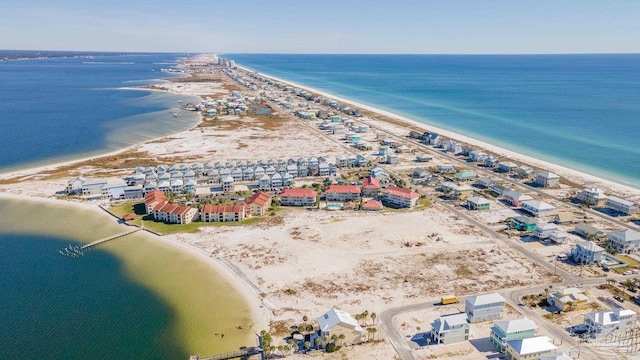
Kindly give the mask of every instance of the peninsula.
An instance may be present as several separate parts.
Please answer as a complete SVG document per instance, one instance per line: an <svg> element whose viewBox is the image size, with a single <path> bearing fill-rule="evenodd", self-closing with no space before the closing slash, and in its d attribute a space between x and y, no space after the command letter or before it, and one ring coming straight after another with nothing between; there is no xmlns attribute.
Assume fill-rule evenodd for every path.
<svg viewBox="0 0 640 360"><path fill-rule="evenodd" d="M514 358L535 355L522 349L535 348L539 356L562 353L568 358L597 359L635 353L639 345L636 318L640 239L638 204L640 191L427 125L397 115L247 69L213 54L183 59L173 71L185 75L145 89L200 96L201 103L181 104L174 117L193 110L203 119L192 129L131 147L110 155L0 175L0 196L46 198L68 203L96 203L128 223L206 255L252 304L257 330L264 330L266 352L299 359L331 349L330 358L485 359L504 351ZM513 324L528 326L527 337L510 338L507 330ZM598 322L604 316L619 318L617 329L602 330Z"/></svg>

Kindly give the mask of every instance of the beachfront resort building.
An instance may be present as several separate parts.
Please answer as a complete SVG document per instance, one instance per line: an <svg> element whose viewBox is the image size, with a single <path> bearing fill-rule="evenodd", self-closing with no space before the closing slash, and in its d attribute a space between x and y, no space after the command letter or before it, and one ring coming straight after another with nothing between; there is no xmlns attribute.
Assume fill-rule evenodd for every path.
<svg viewBox="0 0 640 360"><path fill-rule="evenodd" d="M624 215L630 215L634 214L638 212L638 205L632 202L618 197L611 196L607 199L606 206Z"/></svg>
<svg viewBox="0 0 640 360"><path fill-rule="evenodd" d="M204 222L234 222L243 221L245 218L245 214L247 211L246 206L243 202L239 204L225 204L215 205L205 204L200 209L200 219Z"/></svg>
<svg viewBox="0 0 640 360"><path fill-rule="evenodd" d="M431 325L431 334L433 342L437 344L445 344L469 340L469 324L467 320L467 315L464 313L459 313L457 314L443 315L434 321Z"/></svg>
<svg viewBox="0 0 640 360"><path fill-rule="evenodd" d="M326 188L324 193L326 201L342 201L340 202L355 200L359 199L361 192L361 188L355 185L331 185Z"/></svg>
<svg viewBox="0 0 640 360"><path fill-rule="evenodd" d="M597 207L601 207L606 205L607 199L608 198L599 188L595 187L590 187L582 190L577 194L576 198L577 202L591 206Z"/></svg>
<svg viewBox="0 0 640 360"><path fill-rule="evenodd" d="M153 216L156 221L162 221L167 223L180 224L186 224L190 223L198 217L198 209L190 206L182 206L166 202L155 207L153 211Z"/></svg>
<svg viewBox="0 0 640 360"><path fill-rule="evenodd" d="M591 241L583 241L575 244L571 251L572 258L575 263L585 265L598 264L601 260L605 251L605 249L599 246Z"/></svg>
<svg viewBox="0 0 640 360"><path fill-rule="evenodd" d="M246 200L247 209L250 216L263 216L266 214L272 203L272 196L264 192L256 192Z"/></svg>
<svg viewBox="0 0 640 360"><path fill-rule="evenodd" d="M612 250L618 253L634 253L639 251L640 247L640 233L632 230L623 230L612 232L607 233L607 238L610 243Z"/></svg>
<svg viewBox="0 0 640 360"><path fill-rule="evenodd" d="M544 171L536 173L535 180L534 184L537 186L546 188L555 187L559 187L560 176L556 174L552 173L548 171Z"/></svg>
<svg viewBox="0 0 640 360"><path fill-rule="evenodd" d="M358 323L351 315L341 310L335 309L331 309L326 313L317 318L319 325L320 339L325 337L330 338L334 335L340 336L341 334L345 336L344 343L357 344L361 342L365 333L363 328Z"/></svg>
<svg viewBox="0 0 640 360"><path fill-rule="evenodd" d="M617 308L619 309L608 310L597 312L588 313L584 315L584 325L588 328L587 333L593 338L599 338L623 334L629 330L636 329L637 313L633 310Z"/></svg>
<svg viewBox="0 0 640 360"><path fill-rule="evenodd" d="M398 208L411 208L417 205L420 195L412 190L404 188L389 187L382 191L382 201L385 206L393 207Z"/></svg>
<svg viewBox="0 0 640 360"><path fill-rule="evenodd" d="M313 189L286 189L279 195L281 202L281 206L314 206L316 202L317 192Z"/></svg>
<svg viewBox="0 0 640 360"><path fill-rule="evenodd" d="M582 290L578 288L574 287L564 288L565 289L558 290L551 294L547 301L551 306L554 306L561 311L565 312L575 310L582 310L587 308L589 300L588 296L585 296Z"/></svg>
<svg viewBox="0 0 640 360"><path fill-rule="evenodd" d="M549 204L542 201L536 200L529 200L521 203L521 209L532 215L532 216L539 217L552 215L556 213L556 208Z"/></svg>
<svg viewBox="0 0 640 360"><path fill-rule="evenodd" d="M507 341L515 340L519 340L536 336L538 326L532 321L525 317L516 319L494 322L494 324L491 328L490 338L491 342L495 345L499 352L503 352L505 349Z"/></svg>
<svg viewBox="0 0 640 360"><path fill-rule="evenodd" d="M362 181L362 195L366 197L377 197L379 194L381 189L380 180L374 177L370 176L365 178Z"/></svg>
<svg viewBox="0 0 640 360"><path fill-rule="evenodd" d="M541 356L554 353L557 348L549 337L545 336L538 336L523 339L507 341L506 344L505 352L510 359L515 360L535 360L540 358Z"/></svg>
<svg viewBox="0 0 640 360"><path fill-rule="evenodd" d="M479 322L498 319L502 317L504 308L505 299L500 295L496 293L492 293L490 294L486 294L468 297L465 301L465 310L469 323Z"/></svg>

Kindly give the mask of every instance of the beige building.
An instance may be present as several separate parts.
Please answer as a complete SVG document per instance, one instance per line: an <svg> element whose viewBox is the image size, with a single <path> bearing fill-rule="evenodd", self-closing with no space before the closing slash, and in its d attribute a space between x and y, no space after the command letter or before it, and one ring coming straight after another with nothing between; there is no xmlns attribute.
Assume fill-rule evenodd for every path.
<svg viewBox="0 0 640 360"><path fill-rule="evenodd" d="M562 311L582 310L587 308L589 302L589 298L585 295L583 293L581 289L574 287L569 287L555 292L551 294L547 301L551 305L556 307Z"/></svg>

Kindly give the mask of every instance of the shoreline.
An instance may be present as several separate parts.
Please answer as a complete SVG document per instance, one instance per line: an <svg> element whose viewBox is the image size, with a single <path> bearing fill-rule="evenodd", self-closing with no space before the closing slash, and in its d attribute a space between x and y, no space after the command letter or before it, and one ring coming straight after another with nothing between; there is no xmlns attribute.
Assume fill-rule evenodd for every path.
<svg viewBox="0 0 640 360"><path fill-rule="evenodd" d="M145 236L169 246L198 260L212 269L215 274L220 276L223 280L229 284L247 304L252 312L252 318L254 325L254 330L268 330L269 322L272 317L270 310L263 302L259 294L255 293L254 289L230 269L226 265L223 261L210 254L205 250L194 245L174 239L171 235L164 236L160 236L148 231L144 231ZM103 217L107 220L116 221L115 217L104 209L97 203L93 204L91 203L33 196L23 194L19 195L4 192L0 192L0 201L4 200L11 201L28 201L36 203L44 203L56 207L71 207L85 211L90 211L97 216ZM118 224L124 226L130 226L132 225Z"/></svg>
<svg viewBox="0 0 640 360"><path fill-rule="evenodd" d="M458 133L425 123L385 110L344 98L300 84L256 71L240 65L236 65L237 68L249 73L257 72L261 76L329 98L333 99L342 103L404 122L409 126L417 127L427 131L433 131L447 138L462 142L495 153L512 161L541 168L555 173L561 176L575 181L577 177L584 181L583 187L595 185L606 186L617 192L621 192L634 195L640 194L640 189L624 184L619 183L613 180L606 179L545 160L540 159L495 145ZM371 120L376 121L385 122L382 120Z"/></svg>
<svg viewBox="0 0 640 360"><path fill-rule="evenodd" d="M112 150L103 153L97 149L95 155L79 154L80 158L71 158L73 155L66 156L56 159L38 161L32 167L12 169L10 168L6 171L0 171L0 180L34 175L34 174L46 171L51 171L61 167L68 166L78 163L94 160L98 158L113 156L135 149L137 147L147 143L161 140L183 132L191 130L199 125L203 121L203 117L201 113L195 112L197 115L198 120L187 128L149 139L132 144L120 149ZM115 89L143 91L163 93L169 93L177 95L185 95L183 94L150 88L142 86L143 87L123 87ZM163 84L171 81L170 80L158 79L156 80L163 80ZM192 96L198 97L196 94ZM27 163L25 166L29 166Z"/></svg>

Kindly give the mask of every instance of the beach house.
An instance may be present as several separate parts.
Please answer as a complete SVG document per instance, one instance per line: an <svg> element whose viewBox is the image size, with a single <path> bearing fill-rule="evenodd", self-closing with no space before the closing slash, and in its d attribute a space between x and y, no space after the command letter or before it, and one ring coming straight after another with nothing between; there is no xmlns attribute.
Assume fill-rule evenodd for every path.
<svg viewBox="0 0 640 360"><path fill-rule="evenodd" d="M536 228L534 231L534 236L541 240L550 238L551 234L559 231L559 226L553 223L538 223L536 224Z"/></svg>
<svg viewBox="0 0 640 360"><path fill-rule="evenodd" d="M376 167L370 170L370 176L374 178L382 180L382 179L386 179L387 176L385 171L382 168Z"/></svg>
<svg viewBox="0 0 640 360"><path fill-rule="evenodd" d="M124 198L124 191L127 186L127 184L123 182L115 182L113 183L108 183L102 186L101 191L102 197L108 199L114 199L116 200Z"/></svg>
<svg viewBox="0 0 640 360"><path fill-rule="evenodd" d="M441 165L436 168L436 172L439 173L455 173L455 168L454 166L449 164L444 164L446 165Z"/></svg>
<svg viewBox="0 0 640 360"><path fill-rule="evenodd" d="M126 199L137 199L142 198L144 193L142 185L131 185L133 186L128 186L124 188L123 198Z"/></svg>
<svg viewBox="0 0 640 360"><path fill-rule="evenodd" d="M560 176L551 172L547 171L543 171L536 173L534 184L537 186L546 188L553 187L559 187Z"/></svg>
<svg viewBox="0 0 640 360"><path fill-rule="evenodd" d="M610 196L607 200L606 204L609 208L618 212L624 215L630 215L634 214L638 212L638 205L632 202L618 197Z"/></svg>
<svg viewBox="0 0 640 360"><path fill-rule="evenodd" d="M263 216L266 214L272 203L272 196L264 192L256 192L247 199L246 202L248 214L251 216Z"/></svg>
<svg viewBox="0 0 640 360"><path fill-rule="evenodd" d="M359 199L361 192L361 187L354 185L331 185L326 188L324 193L326 201L342 201L340 202L355 200Z"/></svg>
<svg viewBox="0 0 640 360"><path fill-rule="evenodd" d="M629 330L636 330L637 313L633 310L617 308L617 309L588 313L584 315L584 325L588 328L587 333L593 338L599 338L623 334Z"/></svg>
<svg viewBox="0 0 640 360"><path fill-rule="evenodd" d="M640 233L632 230L626 229L628 230L623 230L612 232L607 233L607 238L613 251L626 254L631 253L636 253L640 248Z"/></svg>
<svg viewBox="0 0 640 360"><path fill-rule="evenodd" d="M490 208L490 201L484 198L478 196L475 196L467 198L465 204L469 210L489 210Z"/></svg>
<svg viewBox="0 0 640 360"><path fill-rule="evenodd" d="M500 162L498 166L498 171L504 173L508 173L514 171L518 169L518 165L512 162Z"/></svg>
<svg viewBox="0 0 640 360"><path fill-rule="evenodd" d="M600 207L605 206L608 198L599 188L595 187L590 187L582 190L577 194L576 199L577 202L591 206Z"/></svg>
<svg viewBox="0 0 640 360"><path fill-rule="evenodd" d="M605 232L593 226L584 223L580 223L575 225L574 229L574 233L586 239L595 238L600 238L605 236Z"/></svg>
<svg viewBox="0 0 640 360"><path fill-rule="evenodd" d="M542 355L554 353L557 348L549 337L543 336L537 336L523 339L507 341L506 343L505 352L512 360L538 360Z"/></svg>
<svg viewBox="0 0 640 360"><path fill-rule="evenodd" d="M102 188L108 183L107 180L92 180L88 179L81 183L81 194L84 195L94 195L98 194L102 195Z"/></svg>
<svg viewBox="0 0 640 360"><path fill-rule="evenodd" d="M552 215L556 213L556 208L549 204L542 201L536 200L530 200L521 202L521 209L526 212L532 215L532 216L539 217Z"/></svg>
<svg viewBox="0 0 640 360"><path fill-rule="evenodd" d="M517 216L510 219L510 227L519 231L534 231L536 227L536 222L531 219L524 216Z"/></svg>
<svg viewBox="0 0 640 360"><path fill-rule="evenodd" d="M282 206L313 206L315 205L317 193L314 189L286 189L279 194Z"/></svg>
<svg viewBox="0 0 640 360"><path fill-rule="evenodd" d="M325 337L330 338L334 335L339 336L344 334L344 338L343 342L347 344L357 344L361 342L365 333L365 331L351 315L341 310L336 309L332 309L317 318L319 326L320 337L323 338Z"/></svg>
<svg viewBox="0 0 640 360"><path fill-rule="evenodd" d="M247 211L245 204L225 204L215 205L205 204L200 209L200 219L204 222L235 222L245 220L245 214Z"/></svg>
<svg viewBox="0 0 640 360"><path fill-rule="evenodd" d="M412 190L404 188L393 187L389 187L382 191L382 201L385 206L393 207L398 208L411 208L417 205L420 195Z"/></svg>
<svg viewBox="0 0 640 360"><path fill-rule="evenodd" d="M472 323L498 319L502 317L504 308L505 299L500 295L496 293L492 293L490 294L486 294L468 297L465 301L465 310L469 322Z"/></svg>
<svg viewBox="0 0 640 360"><path fill-rule="evenodd" d="M595 264L599 264L605 251L605 249L590 241L583 241L575 244L571 251L571 255L574 262L578 264L587 265Z"/></svg>
<svg viewBox="0 0 640 360"><path fill-rule="evenodd" d="M474 180L477 176L475 172L466 170L464 170L456 173L454 176L457 181L470 181Z"/></svg>
<svg viewBox="0 0 640 360"><path fill-rule="evenodd" d="M533 198L527 195L519 193L519 192L512 190L505 190L502 194L503 200L508 204L513 207L520 207L524 201L528 201L533 200Z"/></svg>
<svg viewBox="0 0 640 360"><path fill-rule="evenodd" d="M561 311L565 312L575 310L582 310L587 308L589 300L589 298L583 294L582 290L578 288L574 287L570 287L559 290L554 291L546 301L552 306L554 306Z"/></svg>
<svg viewBox="0 0 640 360"><path fill-rule="evenodd" d="M496 183L495 180L490 179L485 177L480 177L476 180L475 185L478 187L483 189L487 189L488 188Z"/></svg>
<svg viewBox="0 0 640 360"><path fill-rule="evenodd" d="M467 319L467 315L464 313L457 313L459 314L442 315L431 324L431 334L433 342L437 344L445 344L469 340L469 325Z"/></svg>
<svg viewBox="0 0 640 360"><path fill-rule="evenodd" d="M234 181L233 177L229 176L226 177L222 179L222 188L224 192L230 192L234 190Z"/></svg>
<svg viewBox="0 0 640 360"><path fill-rule="evenodd" d="M490 337L491 342L495 345L499 352L503 352L505 349L507 341L515 340L519 340L536 336L538 326L532 321L525 317L516 319L494 322L494 324L491 328Z"/></svg>

